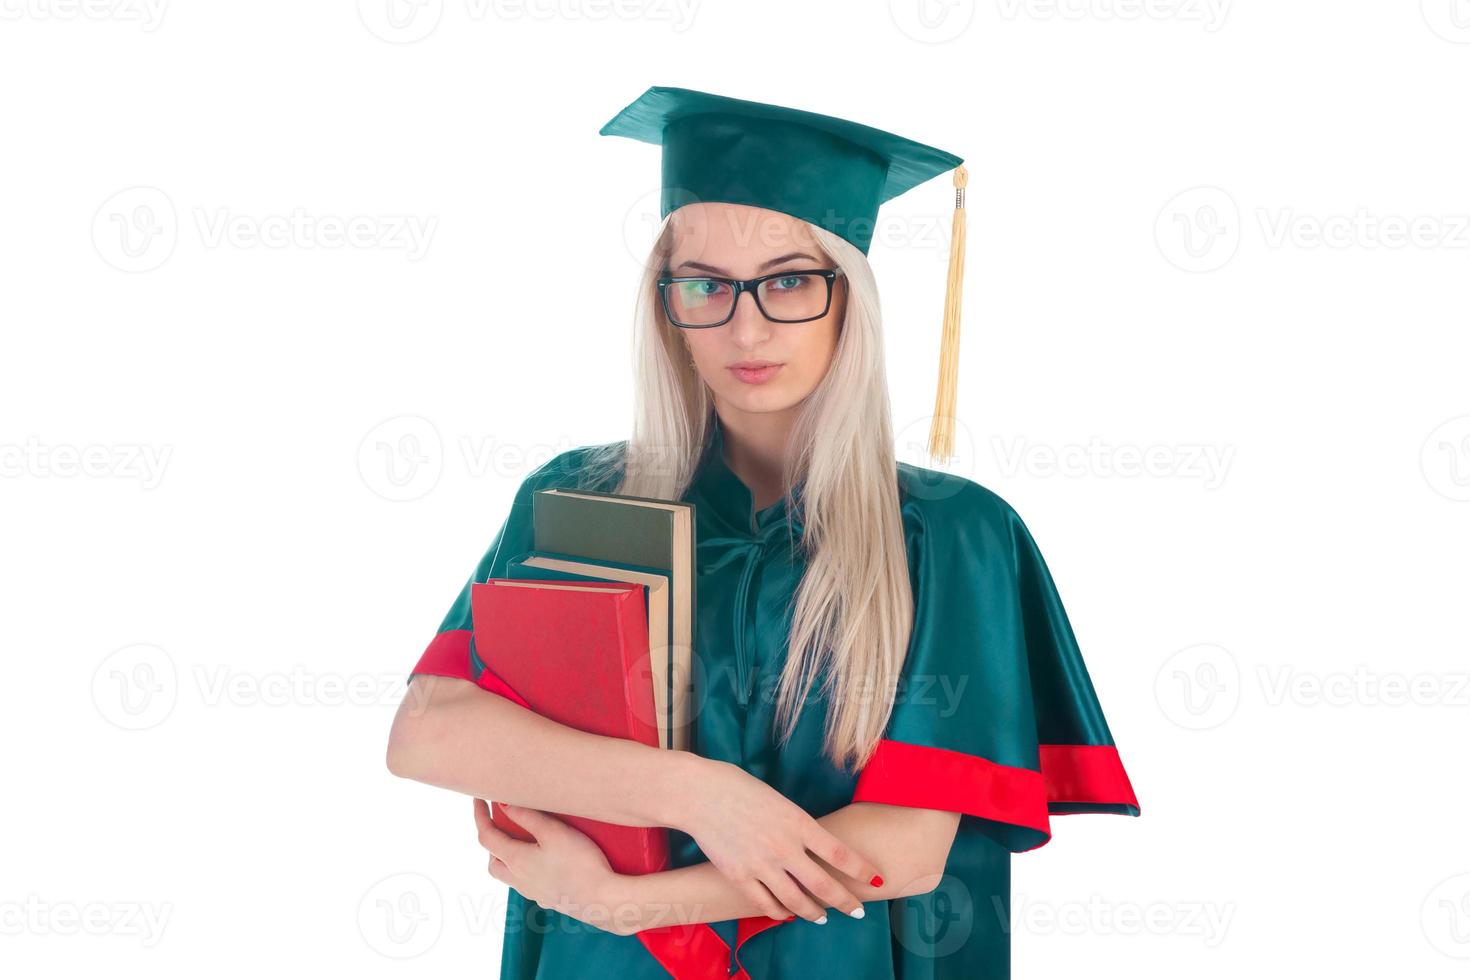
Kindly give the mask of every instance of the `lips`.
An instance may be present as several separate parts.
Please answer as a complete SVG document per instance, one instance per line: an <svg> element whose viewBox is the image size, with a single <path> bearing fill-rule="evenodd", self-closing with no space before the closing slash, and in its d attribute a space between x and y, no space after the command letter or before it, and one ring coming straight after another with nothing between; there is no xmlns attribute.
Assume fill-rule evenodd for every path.
<svg viewBox="0 0 1470 980"><path fill-rule="evenodd" d="M782 364L766 361L747 361L733 365L729 368L736 378L746 383L753 384L763 383L775 375L781 368Z"/></svg>

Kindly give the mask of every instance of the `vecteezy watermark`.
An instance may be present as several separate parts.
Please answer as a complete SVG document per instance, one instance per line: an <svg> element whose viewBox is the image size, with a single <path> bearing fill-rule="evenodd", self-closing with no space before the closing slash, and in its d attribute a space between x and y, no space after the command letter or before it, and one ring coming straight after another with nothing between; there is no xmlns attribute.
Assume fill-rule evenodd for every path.
<svg viewBox="0 0 1470 980"><path fill-rule="evenodd" d="M191 676L203 705L207 707L369 707L374 706L389 707L399 704L404 697L407 675L403 672L341 674L308 670L303 664L285 670L260 672L239 671L228 665L217 664L193 666Z"/></svg>
<svg viewBox="0 0 1470 980"><path fill-rule="evenodd" d="M1180 192L1167 202L1157 215L1155 223L1155 241L1162 255L1173 265L1187 272L1208 272L1221 268L1233 258L1240 243L1241 233L1239 209L1233 197L1223 189L1213 186L1200 186Z"/></svg>
<svg viewBox="0 0 1470 980"><path fill-rule="evenodd" d="M504 22L533 21L623 21L666 22L675 33L683 33L691 27L698 10L699 0L460 0L449 6L454 15L475 23L491 19ZM444 16L446 5L444 0L357 0L358 17L369 32L381 40L395 44L408 44L422 40L435 32Z"/></svg>
<svg viewBox="0 0 1470 980"><path fill-rule="evenodd" d="M85 20L97 22L107 21L138 25L143 32L152 32L162 24L168 0L0 0L0 21L68 21Z"/></svg>
<svg viewBox="0 0 1470 980"><path fill-rule="evenodd" d="M1470 250L1470 214L1416 215L1386 213L1359 206L1350 212L1317 214L1302 212L1291 206L1254 208L1255 223L1261 244L1270 249L1396 250L1406 248L1425 250ZM1177 194L1160 210L1155 223L1155 239L1162 256L1173 265L1188 272L1211 272L1224 266L1236 255L1245 230L1235 198L1219 187L1195 187Z"/></svg>
<svg viewBox="0 0 1470 980"><path fill-rule="evenodd" d="M1421 906L1421 926L1426 938L1433 948L1445 956L1456 959L1470 959L1470 873L1460 873L1447 878L1435 885L1427 894Z"/></svg>
<svg viewBox="0 0 1470 980"><path fill-rule="evenodd" d="M408 261L418 261L426 255L438 226L438 217L406 214L317 214L298 206L285 213L247 214L225 207L194 207L188 212L195 242L204 249L374 250L403 253ZM177 210L170 196L156 187L138 186L121 190L104 201L94 214L91 231L94 247L105 262L124 272L145 272L158 268L173 254L182 234Z"/></svg>
<svg viewBox="0 0 1470 980"><path fill-rule="evenodd" d="M297 206L288 214L253 215L237 213L227 208L195 209L194 214L201 241L206 248L336 249L340 248L402 250L409 261L417 261L425 255L438 223L438 217L400 214L388 215L315 215Z"/></svg>
<svg viewBox="0 0 1470 980"><path fill-rule="evenodd" d="M1425 21L1433 32L1445 40L1460 44L1470 43L1470 0L1420 0L1421 13Z"/></svg>
<svg viewBox="0 0 1470 980"><path fill-rule="evenodd" d="M577 900L542 904L496 888L446 897L438 884L424 874L403 871L383 878L367 888L359 902L357 913L359 931L367 946L391 960L418 957L432 948L448 928L459 925L470 936L501 934L578 934L671 926L692 939L700 927L703 905L678 903L588 903ZM510 900L519 901L521 914L510 915ZM499 884L487 874L488 883Z"/></svg>
<svg viewBox="0 0 1470 980"><path fill-rule="evenodd" d="M171 655L153 644L135 644L112 652L100 662L92 677L92 700L101 718L121 729L136 731L154 728L167 720L185 695L204 708L283 708L394 707L416 691L407 685L408 675L405 671L342 673L312 670L301 664L278 670L239 670L228 664L194 664L182 677Z"/></svg>
<svg viewBox="0 0 1470 980"><path fill-rule="evenodd" d="M22 900L0 900L0 936L27 936L46 937L84 935L138 939L144 948L153 948L160 942L173 910L173 902L104 901L47 901L32 893Z"/></svg>
<svg viewBox="0 0 1470 980"><path fill-rule="evenodd" d="M1470 414L1447 420L1435 428L1426 439L1421 450L1421 470L1427 483L1436 492L1453 501L1470 501Z"/></svg>
<svg viewBox="0 0 1470 980"><path fill-rule="evenodd" d="M1233 717L1248 692L1265 708L1375 709L1404 707L1470 709L1470 672L1380 670L1365 664L1327 671L1300 668L1294 664L1262 663L1254 665L1254 691L1244 681L1245 675L1231 652L1215 644L1201 644L1178 651L1165 660L1155 677L1155 698L1162 712L1172 723L1189 730L1203 730L1218 727Z"/></svg>
<svg viewBox="0 0 1470 980"><path fill-rule="evenodd" d="M1094 436L1088 443L1056 446L1030 443L1018 437L1010 440L993 438L992 445L1000 471L1008 477L1023 473L1035 477L1104 477L1180 479L1197 480L1207 490L1216 489L1223 484L1235 453L1235 446L1202 444L1111 445Z"/></svg>
<svg viewBox="0 0 1470 980"><path fill-rule="evenodd" d="M1188 900L1142 902L1109 900L1093 893L1086 901L1029 900L1024 894L1016 897L1011 906L1011 930L1040 935L1124 935L1181 936L1199 939L1205 947L1214 948L1223 943L1236 911L1236 904Z"/></svg>
<svg viewBox="0 0 1470 980"><path fill-rule="evenodd" d="M1302 707L1397 707L1401 706L1470 708L1470 673L1446 673L1422 672L1411 674L1393 671L1381 672L1360 664L1349 670L1321 672L1300 670L1291 665L1259 664L1257 668L1257 677L1265 704L1273 708L1288 704Z"/></svg>
<svg viewBox="0 0 1470 980"><path fill-rule="evenodd" d="M471 477L526 475L550 459L575 446L569 441L556 445L511 442L487 436L460 435L455 441L450 453L435 423L421 416L403 415L385 420L372 428L359 443L357 455L359 475L367 488L387 501L403 502L421 499L436 487L449 461L453 461Z"/></svg>
<svg viewBox="0 0 1470 980"><path fill-rule="evenodd" d="M136 480L143 490L152 490L160 485L173 450L173 445L156 446L130 443L77 445L64 443L47 444L32 435L24 443L12 444L0 443L0 478L72 478Z"/></svg>
<svg viewBox="0 0 1470 980"><path fill-rule="evenodd" d="M1021 18L1046 21L1150 21L1198 24L1208 33L1213 33L1223 28L1233 0L996 0L1000 16L1011 21Z"/></svg>
<svg viewBox="0 0 1470 980"><path fill-rule="evenodd" d="M1409 216L1376 214L1365 208L1356 209L1352 214L1324 215L1301 214L1289 206L1275 209L1257 208L1258 220L1265 244L1274 249L1289 246L1300 249L1324 248L1345 249L1397 249L1408 247L1423 249L1470 249L1470 215L1425 215Z"/></svg>

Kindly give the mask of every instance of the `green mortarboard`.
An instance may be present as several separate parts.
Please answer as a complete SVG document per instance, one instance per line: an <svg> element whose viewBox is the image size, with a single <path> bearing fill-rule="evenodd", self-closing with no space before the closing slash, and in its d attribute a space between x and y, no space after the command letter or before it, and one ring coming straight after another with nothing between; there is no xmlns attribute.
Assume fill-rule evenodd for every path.
<svg viewBox="0 0 1470 980"><path fill-rule="evenodd" d="M956 198L942 342L939 388L930 436L930 454L941 458L952 455L960 296L964 249L964 189L967 177L961 157L885 131L840 118L782 106L741 100L687 89L652 86L599 129L600 134L627 137L662 146L661 218L687 203L715 202L748 205L786 213L832 232L868 253L880 204L947 170L953 170Z"/></svg>

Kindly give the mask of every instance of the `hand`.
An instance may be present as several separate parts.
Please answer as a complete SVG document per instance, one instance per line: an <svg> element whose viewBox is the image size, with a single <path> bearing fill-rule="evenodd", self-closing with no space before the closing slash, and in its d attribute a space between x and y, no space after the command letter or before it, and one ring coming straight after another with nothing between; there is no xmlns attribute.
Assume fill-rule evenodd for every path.
<svg viewBox="0 0 1470 980"><path fill-rule="evenodd" d="M817 820L774 788L735 765L713 760L691 801L692 810L679 828L692 836L710 862L748 894L767 917L784 920L795 914L814 921L825 916L824 904L861 917L862 903L842 884L815 861L813 854L855 880L871 883L878 871L874 864L825 829Z"/></svg>
<svg viewBox="0 0 1470 980"><path fill-rule="evenodd" d="M503 804L508 814L537 840L531 842L517 840L494 826L488 803L476 797L473 803L480 844L492 853L489 868L491 876L513 888L528 900L535 901L541 908L552 909L609 932L627 934L614 920L614 905L607 900L621 877L612 870L600 848L585 834L556 817L541 810Z"/></svg>

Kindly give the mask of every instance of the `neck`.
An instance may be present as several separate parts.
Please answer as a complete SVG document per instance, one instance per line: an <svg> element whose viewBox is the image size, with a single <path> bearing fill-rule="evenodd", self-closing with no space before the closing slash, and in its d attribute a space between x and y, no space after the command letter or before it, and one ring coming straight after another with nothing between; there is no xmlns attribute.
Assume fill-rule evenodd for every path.
<svg viewBox="0 0 1470 980"><path fill-rule="evenodd" d="M777 412L755 413L741 411L717 404L716 408L723 437L725 462L751 491L755 510L761 510L772 505L783 496L787 488L783 480L783 467L789 448L795 420L794 409Z"/></svg>

